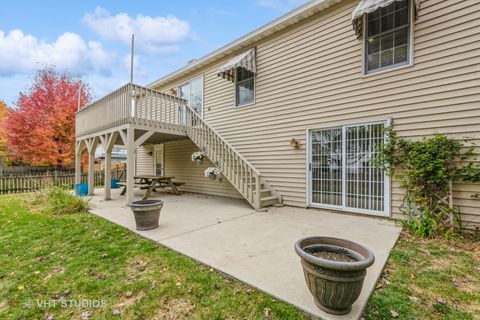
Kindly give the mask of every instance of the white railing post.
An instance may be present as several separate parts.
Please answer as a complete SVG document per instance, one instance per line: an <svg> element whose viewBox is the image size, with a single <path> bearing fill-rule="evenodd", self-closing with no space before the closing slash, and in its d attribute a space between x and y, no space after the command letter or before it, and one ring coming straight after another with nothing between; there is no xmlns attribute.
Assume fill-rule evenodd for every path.
<svg viewBox="0 0 480 320"><path fill-rule="evenodd" d="M261 188L260 175L257 173L255 173L255 190L254 201L253 199L255 209L260 209L261 205Z"/></svg>
<svg viewBox="0 0 480 320"><path fill-rule="evenodd" d="M134 86L131 83L131 101L130 116L131 118L135 118L136 116L136 98L135 96L136 94Z"/></svg>

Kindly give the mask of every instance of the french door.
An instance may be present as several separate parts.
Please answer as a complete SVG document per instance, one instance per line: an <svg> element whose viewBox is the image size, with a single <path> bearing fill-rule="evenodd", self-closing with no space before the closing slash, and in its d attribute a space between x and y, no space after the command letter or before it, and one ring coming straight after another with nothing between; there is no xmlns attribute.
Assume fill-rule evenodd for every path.
<svg viewBox="0 0 480 320"><path fill-rule="evenodd" d="M308 204L315 207L319 207L343 209L347 211L357 212L383 216L389 216L389 180L383 171L372 166L370 160L378 154L377 147L385 142L385 121L358 125L350 125L341 127L324 129L314 129L309 131Z"/></svg>
<svg viewBox="0 0 480 320"><path fill-rule="evenodd" d="M160 145L155 145L154 150L154 174L157 176L164 176L165 174L165 165L164 148L164 144L158 144Z"/></svg>

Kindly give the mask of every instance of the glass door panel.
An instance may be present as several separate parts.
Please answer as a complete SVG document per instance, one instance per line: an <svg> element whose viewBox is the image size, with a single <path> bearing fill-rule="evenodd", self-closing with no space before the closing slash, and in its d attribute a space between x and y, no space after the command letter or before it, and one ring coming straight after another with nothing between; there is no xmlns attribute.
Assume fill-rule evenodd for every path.
<svg viewBox="0 0 480 320"><path fill-rule="evenodd" d="M377 145L382 144L384 140L384 124L374 124L372 125L365 125L345 127L345 140L346 151L345 160L346 181L345 200L345 206L350 208L371 210L376 211L384 211L384 173L371 165L370 160L377 155Z"/></svg>
<svg viewBox="0 0 480 320"><path fill-rule="evenodd" d="M158 176L163 176L165 175L164 156L164 146L165 145L161 144L155 146L154 155L154 163L155 175Z"/></svg>
<svg viewBox="0 0 480 320"><path fill-rule="evenodd" d="M312 154L312 159L311 163L312 169L311 179L312 193L312 202L329 205L338 206L342 205L342 129L330 129L328 130L316 130L311 132Z"/></svg>

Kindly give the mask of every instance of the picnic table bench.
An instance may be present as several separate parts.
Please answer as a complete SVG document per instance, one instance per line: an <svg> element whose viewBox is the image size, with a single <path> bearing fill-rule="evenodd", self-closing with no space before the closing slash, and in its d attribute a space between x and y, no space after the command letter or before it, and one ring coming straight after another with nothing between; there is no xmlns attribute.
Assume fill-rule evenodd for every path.
<svg viewBox="0 0 480 320"><path fill-rule="evenodd" d="M138 187L141 189L147 189L143 199L144 200L148 199L150 195L157 187L164 188L170 187L173 192L177 195L181 195L177 187L182 185L186 183L173 181L174 176L157 176L141 175L134 177L134 187ZM118 184L124 187L120 195L125 195L127 188L126 182L121 182Z"/></svg>

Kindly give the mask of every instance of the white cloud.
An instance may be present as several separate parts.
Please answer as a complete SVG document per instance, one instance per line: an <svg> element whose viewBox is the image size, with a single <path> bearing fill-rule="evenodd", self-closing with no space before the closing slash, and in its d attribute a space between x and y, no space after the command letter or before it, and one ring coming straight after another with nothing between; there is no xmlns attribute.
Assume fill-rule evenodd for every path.
<svg viewBox="0 0 480 320"><path fill-rule="evenodd" d="M258 6L268 8L274 9L280 11L288 11L306 2L306 0L257 0L256 2Z"/></svg>
<svg viewBox="0 0 480 320"><path fill-rule="evenodd" d="M55 41L50 43L42 41L31 35L26 35L20 29L15 29L6 34L0 30L0 76L9 76L20 73L31 73L34 69L43 67L47 65L53 64L60 68L67 68L70 72L83 74L90 72L98 73L106 75L110 73L110 69L115 56L113 53L105 51L100 43L92 41L86 43L78 34L66 32L59 36Z"/></svg>
<svg viewBox="0 0 480 320"><path fill-rule="evenodd" d="M86 13L82 20L90 29L106 39L120 41L126 46L130 46L132 33L134 33L136 46L147 52L165 54L171 54L179 51L179 44L190 37L190 26L188 22L177 18L171 15L164 17L153 17L141 15L140 14L135 17L130 17L127 13L122 13L112 16L109 11L98 6L93 13Z"/></svg>

